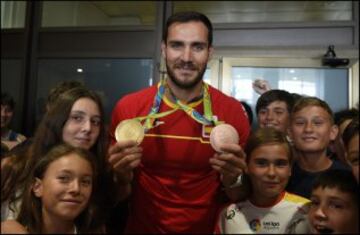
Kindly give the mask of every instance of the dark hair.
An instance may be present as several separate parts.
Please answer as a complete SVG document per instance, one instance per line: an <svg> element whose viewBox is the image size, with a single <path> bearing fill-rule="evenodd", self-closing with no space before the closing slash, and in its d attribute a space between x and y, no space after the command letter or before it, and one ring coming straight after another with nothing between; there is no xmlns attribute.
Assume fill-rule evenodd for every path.
<svg viewBox="0 0 360 235"><path fill-rule="evenodd" d="M290 164L291 164L293 160L291 148L286 136L283 132L280 131L273 128L267 127L263 128L260 128L253 132L250 136L248 140L245 148L245 152L247 156L245 161L249 162L251 154L255 149L261 146L268 144L279 144L284 145L288 153L289 159Z"/></svg>
<svg viewBox="0 0 360 235"><path fill-rule="evenodd" d="M35 164L53 147L63 142L62 136L63 128L69 117L72 108L75 102L81 98L88 98L94 101L98 106L101 118L100 123L100 132L97 140L90 150L94 154L99 173L99 187L104 188L97 193L101 199L109 195L102 206L102 208L113 202L109 199L115 194L110 190L115 190L112 186L112 173L106 160L108 146L107 135L104 120L104 111L100 97L95 92L83 87L77 87L69 90L60 95L52 107L43 117L36 131L33 139L33 143L28 150L25 156L15 155L10 160L6 171L2 171L1 184L1 202L8 200L10 205L22 196L16 194L16 190L23 190L27 178L31 173ZM102 211L99 207L99 213ZM101 223L100 218L98 223Z"/></svg>
<svg viewBox="0 0 360 235"><path fill-rule="evenodd" d="M1 105L8 106L9 106L11 110L14 110L15 106L15 102L13 98L10 94L6 93L2 93L1 96Z"/></svg>
<svg viewBox="0 0 360 235"><path fill-rule="evenodd" d="M358 118L354 118L348 125L345 129L342 136L343 141L345 146L348 147L350 141L354 136L359 135L359 120Z"/></svg>
<svg viewBox="0 0 360 235"><path fill-rule="evenodd" d="M37 162L34 167L33 172L26 182L26 190L24 194L19 215L17 219L22 225L26 226L28 231L31 233L42 233L43 218L42 213L42 200L34 195L33 188L36 178L43 179L44 175L50 164L54 161L70 154L75 154L81 158L84 159L90 163L93 173L93 186L88 206L85 209L75 220L75 222L78 232L90 232L93 218L94 220L93 209L94 206L92 201L94 193L96 190L97 173L96 158L91 152L81 148L73 147L67 144L62 144L54 147Z"/></svg>
<svg viewBox="0 0 360 235"><path fill-rule="evenodd" d="M341 191L347 193L351 194L352 199L357 206L358 206L358 192L359 194L358 184L354 176L351 171L344 170L340 170L336 169L338 170L330 170L322 172L315 180L312 186L312 191L313 191L321 187L322 188L336 188Z"/></svg>
<svg viewBox="0 0 360 235"><path fill-rule="evenodd" d="M334 119L332 110L328 104L324 101L316 97L302 97L295 103L293 108L291 112L291 116L292 115L306 107L313 106L320 107L324 109L329 115L331 123L334 124Z"/></svg>
<svg viewBox="0 0 360 235"><path fill-rule="evenodd" d="M297 93L291 93L291 94L293 97L293 104L295 104L300 98L304 97L304 96ZM291 112L291 109L290 110Z"/></svg>
<svg viewBox="0 0 360 235"><path fill-rule="evenodd" d="M52 107L44 116L35 133L33 144L33 155L42 156L52 148L56 144L63 142L62 137L63 128L69 117L72 108L75 102L82 98L88 98L95 102L98 107L100 114L100 132L96 143L92 146L91 151L97 156L97 165L101 170L105 165L105 161L104 157L107 152L107 145L106 141L107 137L104 120L105 116L101 99L97 93L84 87L77 87L69 90L60 95Z"/></svg>
<svg viewBox="0 0 360 235"><path fill-rule="evenodd" d="M284 90L272 89L274 90L270 90L262 94L258 99L256 105L256 113L258 114L261 109L265 108L270 104L275 101L282 101L286 103L288 113L290 113L293 107L294 103L294 96L290 93Z"/></svg>
<svg viewBox="0 0 360 235"><path fill-rule="evenodd" d="M260 146L273 144L280 145L284 146L286 149L289 162L291 168L291 166L293 161L293 157L290 145L284 133L280 131L273 128L267 127L259 128L253 132L250 135L244 150L246 154L246 161L248 165L251 157L251 153ZM240 200L243 200L251 195L253 188L250 178L248 174L244 174L243 180L242 191L242 195Z"/></svg>
<svg viewBox="0 0 360 235"><path fill-rule="evenodd" d="M348 109L337 111L339 112L334 113L334 118L335 124L337 124L339 126L345 121L349 119L355 118L359 118L359 111L357 109L353 108L352 109Z"/></svg>
<svg viewBox="0 0 360 235"><path fill-rule="evenodd" d="M251 106L244 101L241 101L241 103L243 106L245 110L249 120L250 125L252 124L253 120L253 115Z"/></svg>
<svg viewBox="0 0 360 235"><path fill-rule="evenodd" d="M185 23L193 21L197 22L201 22L207 27L208 31L208 39L209 47L212 46L213 38L213 30L211 22L208 18L208 17L201 13L193 11L189 11L185 12L180 12L176 13L169 17L164 28L163 33L162 39L165 44L166 44L168 35L168 30L171 25L178 22L183 23Z"/></svg>
<svg viewBox="0 0 360 235"><path fill-rule="evenodd" d="M9 148L5 143L1 142L1 158L5 157L6 155L10 150Z"/></svg>
<svg viewBox="0 0 360 235"><path fill-rule="evenodd" d="M69 80L71 81L62 81L49 91L49 93L47 97L47 105L49 108L53 105L60 95L69 90L73 88L83 86L83 85L81 82L77 81Z"/></svg>

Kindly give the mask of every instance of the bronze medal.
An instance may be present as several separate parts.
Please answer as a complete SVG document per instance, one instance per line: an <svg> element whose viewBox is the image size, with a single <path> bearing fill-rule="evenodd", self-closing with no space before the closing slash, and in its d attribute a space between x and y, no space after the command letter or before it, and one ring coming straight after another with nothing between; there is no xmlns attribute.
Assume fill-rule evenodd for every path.
<svg viewBox="0 0 360 235"><path fill-rule="evenodd" d="M221 144L228 143L234 143L238 144L239 142L239 136L235 128L232 126L228 124L220 124L213 128L210 134L210 143L214 150L218 152L222 152L221 151L219 147Z"/></svg>

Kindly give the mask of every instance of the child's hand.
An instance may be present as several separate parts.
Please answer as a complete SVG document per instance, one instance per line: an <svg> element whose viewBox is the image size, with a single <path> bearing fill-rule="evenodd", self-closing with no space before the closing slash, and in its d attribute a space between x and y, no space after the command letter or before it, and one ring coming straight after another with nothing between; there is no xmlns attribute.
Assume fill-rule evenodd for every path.
<svg viewBox="0 0 360 235"><path fill-rule="evenodd" d="M255 92L256 92L260 95L261 95L267 91L271 90L271 88L268 82L268 81L260 79L256 79L253 83L252 85Z"/></svg>

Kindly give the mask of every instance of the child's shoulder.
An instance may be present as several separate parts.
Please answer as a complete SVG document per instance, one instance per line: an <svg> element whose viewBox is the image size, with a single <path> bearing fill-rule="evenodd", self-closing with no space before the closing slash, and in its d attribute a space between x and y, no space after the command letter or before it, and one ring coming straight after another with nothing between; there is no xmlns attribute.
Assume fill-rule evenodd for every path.
<svg viewBox="0 0 360 235"><path fill-rule="evenodd" d="M331 166L328 170L348 170L350 171L351 169L348 164L342 162L338 160L333 160L333 162Z"/></svg>
<svg viewBox="0 0 360 235"><path fill-rule="evenodd" d="M28 234L28 232L25 227L18 222L19 221L13 220L8 220L1 222L1 234L7 234L11 233L14 234Z"/></svg>
<svg viewBox="0 0 360 235"><path fill-rule="evenodd" d="M310 202L310 200L306 198L296 194L291 194L293 193L286 192L284 198L284 200L290 202L298 204L306 204Z"/></svg>

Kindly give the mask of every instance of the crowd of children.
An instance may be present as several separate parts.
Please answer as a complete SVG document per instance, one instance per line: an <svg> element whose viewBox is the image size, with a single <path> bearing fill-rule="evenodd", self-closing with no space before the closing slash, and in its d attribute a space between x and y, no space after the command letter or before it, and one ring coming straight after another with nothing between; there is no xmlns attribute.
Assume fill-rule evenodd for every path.
<svg viewBox="0 0 360 235"><path fill-rule="evenodd" d="M215 228L215 233L358 233L358 221L359 137L359 115L352 116L341 132L335 122L332 111L325 101L314 97L302 97L295 102L287 91L271 90L263 94L257 105L259 128L252 131L245 148L247 169L244 175L241 189L247 192L243 198L224 207L220 213ZM7 157L2 162L2 233L25 233L29 232L42 233L60 232L64 233L81 232L106 232L106 219L99 211L101 207L111 208L111 205L101 204L109 199L102 199L94 191L99 190L99 181L110 187L111 182L106 182L106 167L95 157L106 148L106 143L99 144L99 135L103 135L101 103L95 94L83 87L73 88L58 99L58 104L45 115L34 138L34 143L27 153L29 158ZM330 155L329 145L340 136L345 151L345 162ZM81 130L77 131L77 123L89 121L90 133L87 140L79 140ZM66 109L69 116L57 114ZM72 145L56 144L63 142L59 138Z"/></svg>
<svg viewBox="0 0 360 235"><path fill-rule="evenodd" d="M212 52L212 24L205 15L195 12L176 13L169 18L164 31L162 46L169 77L158 84L122 98L114 109L109 135L114 139L114 131L119 121L149 116L146 122L147 134L142 145L130 140L118 140L110 146L102 101L98 94L81 85L66 89L55 95L28 146L20 151L10 152L1 162L1 233L97 233L124 232L113 227L125 224L112 210L126 200L130 206L121 207L129 218L125 231L143 233L240 233L337 233L342 234L359 232L358 196L359 168L359 118L358 114L341 126L341 131L328 104L319 98L302 96L281 90L266 90L267 86L259 85L257 91L262 93L256 106L256 111L259 127L251 131L244 109L240 102L205 84L201 80ZM233 124L240 137L239 143L223 143L217 153L211 147L207 133L214 125L226 121ZM337 139L341 147L331 148ZM338 153L333 149L345 149ZM228 200L220 198L226 194Z"/></svg>

